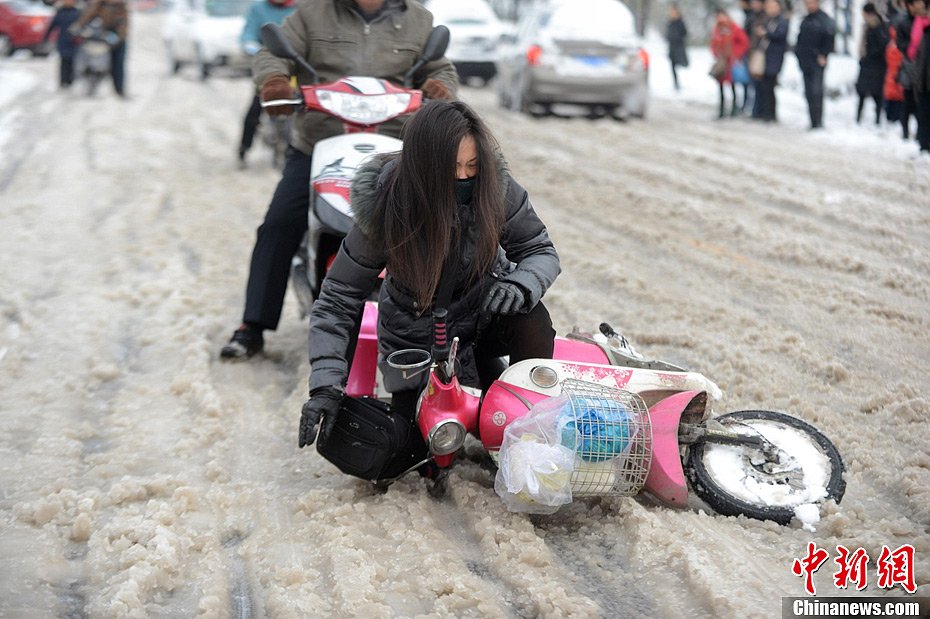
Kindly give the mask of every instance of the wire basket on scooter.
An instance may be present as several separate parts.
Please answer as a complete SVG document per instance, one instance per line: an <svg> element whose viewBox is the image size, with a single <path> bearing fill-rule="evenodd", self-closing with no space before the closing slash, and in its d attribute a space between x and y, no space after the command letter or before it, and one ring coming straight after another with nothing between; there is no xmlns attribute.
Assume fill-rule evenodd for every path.
<svg viewBox="0 0 930 619"><path fill-rule="evenodd" d="M650 469L652 453L652 433L648 409L640 396L632 392L574 379L567 379L562 382L562 390L569 398L569 406L564 407L559 423L562 445L574 451L575 459L571 480L571 488L573 496L631 496L637 494L643 486Z"/></svg>

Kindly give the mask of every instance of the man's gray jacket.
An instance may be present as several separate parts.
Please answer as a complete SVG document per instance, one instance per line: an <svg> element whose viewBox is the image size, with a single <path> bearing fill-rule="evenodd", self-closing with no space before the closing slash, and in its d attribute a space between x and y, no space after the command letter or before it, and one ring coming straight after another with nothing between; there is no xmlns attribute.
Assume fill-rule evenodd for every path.
<svg viewBox="0 0 930 619"><path fill-rule="evenodd" d="M365 76L386 79L397 85L402 85L404 75L420 55L433 27L433 15L418 2L411 0L386 0L382 10L371 22L365 20L353 0L299 0L293 13L283 21L283 30L295 49L318 73L321 84L348 76ZM293 146L310 155L315 141L342 133L342 122L323 113L302 112L296 115ZM296 75L299 85L312 84L312 77L293 62L275 57L264 47L253 58L253 79L258 88L273 74ZM458 83L458 75L452 63L445 57L426 65L414 76L413 87L418 89L427 78L440 80L454 96ZM405 116L381 126L379 132L398 136Z"/></svg>

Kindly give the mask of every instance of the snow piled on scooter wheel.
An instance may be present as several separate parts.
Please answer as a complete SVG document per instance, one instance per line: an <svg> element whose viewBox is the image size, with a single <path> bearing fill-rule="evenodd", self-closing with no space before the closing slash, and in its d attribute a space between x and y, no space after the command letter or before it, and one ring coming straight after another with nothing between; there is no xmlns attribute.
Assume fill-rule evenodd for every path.
<svg viewBox="0 0 930 619"><path fill-rule="evenodd" d="M499 465L494 489L512 512L551 514L577 497L598 496L631 496L637 494L644 485L651 463L651 425L647 407L638 394L569 378L562 383L563 394L542 401L506 428L499 454Z"/></svg>
<svg viewBox="0 0 930 619"><path fill-rule="evenodd" d="M796 429L765 421L753 420L753 429L763 434L765 438L779 448L784 462L780 462L786 473L795 471L803 476L803 484L799 487L786 483L774 483L770 475L754 475L752 467L746 465L753 462L752 450L744 446L717 445L705 452L705 466L712 471L715 478L730 494L748 503L763 505L796 507L817 502L827 495L826 486L830 478L830 460L804 433Z"/></svg>

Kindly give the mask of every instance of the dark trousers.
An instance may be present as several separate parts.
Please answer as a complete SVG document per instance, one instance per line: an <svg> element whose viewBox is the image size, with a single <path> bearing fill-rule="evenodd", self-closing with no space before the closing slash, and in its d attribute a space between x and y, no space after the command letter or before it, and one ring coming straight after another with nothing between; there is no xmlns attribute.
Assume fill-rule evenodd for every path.
<svg viewBox="0 0 930 619"><path fill-rule="evenodd" d="M756 95L759 102L759 118L768 121L777 121L776 107L775 86L776 86L777 76L771 76L765 75L762 79Z"/></svg>
<svg viewBox="0 0 930 619"><path fill-rule="evenodd" d="M885 102L886 118L889 123L899 122L901 118L903 106L903 101L898 101L886 100Z"/></svg>
<svg viewBox="0 0 930 619"><path fill-rule="evenodd" d="M125 92L124 86L125 82L125 61L127 49L126 40L119 43L111 49L111 74L116 92L121 95Z"/></svg>
<svg viewBox="0 0 930 619"><path fill-rule="evenodd" d="M921 151L926 151L930 152L930 92L926 91L922 91L917 94L918 98L916 108L916 114L918 126L917 129L917 140Z"/></svg>
<svg viewBox="0 0 930 619"><path fill-rule="evenodd" d="M875 123L876 125L880 124L881 115L883 104L883 95L879 94L872 95L860 95L857 110L856 120L858 124L860 122L865 102L868 98L873 98L875 105Z"/></svg>
<svg viewBox="0 0 930 619"><path fill-rule="evenodd" d="M762 118L762 95L761 91L762 87L762 81L754 78L750 78L750 81L753 92L753 102L751 110L751 118Z"/></svg>
<svg viewBox="0 0 930 619"><path fill-rule="evenodd" d="M822 119L824 88L824 69L818 66L814 69L803 72L805 95L808 104L811 127L816 128L822 127Z"/></svg>
<svg viewBox="0 0 930 619"><path fill-rule="evenodd" d="M495 315L485 327L480 330L478 338L474 345L475 356L482 388L487 390L500 374L503 368L498 361L501 356L509 355L511 365L526 359L539 358L553 358L555 332L547 309L541 301L529 313L510 316Z"/></svg>
<svg viewBox="0 0 930 619"><path fill-rule="evenodd" d="M538 358L552 358L555 334L547 308L540 301L530 313L511 316L495 316L481 331L477 340L473 345L482 389L487 390L499 376L505 367L500 358L508 354L511 365L523 360ZM399 413L411 419L415 419L415 409L420 391L400 391L392 394L392 408Z"/></svg>
<svg viewBox="0 0 930 619"><path fill-rule="evenodd" d="M725 108L725 84L721 82L718 84L719 88L719 110L718 117L722 118L726 115ZM731 108L730 115L735 116L740 108L737 104L736 84L731 82L729 85L731 93Z"/></svg>
<svg viewBox="0 0 930 619"><path fill-rule="evenodd" d="M260 124L261 113L262 111L259 95L255 95L248 110L244 120L243 131L240 148L240 153L243 154L249 150L252 146L255 134Z"/></svg>
<svg viewBox="0 0 930 619"><path fill-rule="evenodd" d="M916 95L913 89L904 89L904 94L903 107L901 117L903 139L907 139L910 137L909 126L909 120L911 115L917 115L917 108Z"/></svg>
<svg viewBox="0 0 930 619"><path fill-rule="evenodd" d="M60 55L60 85L63 87L71 86L74 80L74 55Z"/></svg>
<svg viewBox="0 0 930 619"><path fill-rule="evenodd" d="M276 329L279 321L286 291L292 257L296 253L308 224L308 212L310 192L310 156L292 148L288 152L284 169L262 224L257 230L257 237L252 256L246 294L246 304L242 322L256 324L264 329Z"/></svg>
<svg viewBox="0 0 930 619"><path fill-rule="evenodd" d="M680 89L679 79L678 77L676 64L672 61L671 66L674 87L677 91Z"/></svg>
<svg viewBox="0 0 930 619"><path fill-rule="evenodd" d="M753 85L754 81L750 77L750 81L742 84L743 90L743 96L741 104L741 111L745 112L750 100L752 100L754 108L755 100L755 93ZM751 106L750 111L753 109Z"/></svg>

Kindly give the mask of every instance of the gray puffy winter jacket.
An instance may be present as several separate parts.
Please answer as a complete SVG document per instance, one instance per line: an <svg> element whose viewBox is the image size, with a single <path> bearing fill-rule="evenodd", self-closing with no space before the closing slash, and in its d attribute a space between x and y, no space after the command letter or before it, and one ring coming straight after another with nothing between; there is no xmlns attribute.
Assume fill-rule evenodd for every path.
<svg viewBox="0 0 930 619"><path fill-rule="evenodd" d="M344 241L322 285L311 314L309 336L309 354L311 366L310 389L331 385L345 386L348 374L346 353L351 331L386 264L379 231L371 228L378 193L396 166L396 154L374 159L360 169L353 181L351 199L356 222ZM498 173L505 189L506 225L501 240L498 260L482 280L469 286L467 282L469 269L474 257L474 238L466 238L460 257L460 266L447 319L450 336L460 338L460 380L463 384L478 387L478 379L471 345L477 337L480 302L492 283L498 279L519 284L528 292L527 312L536 305L561 271L559 258L546 229L530 203L527 192L510 176L501 158ZM378 330L379 366L383 374L385 388L390 392L420 389L425 385L426 374L408 381L383 361L392 351L411 348L430 349L432 318L430 308L421 308L388 273L380 292Z"/></svg>

